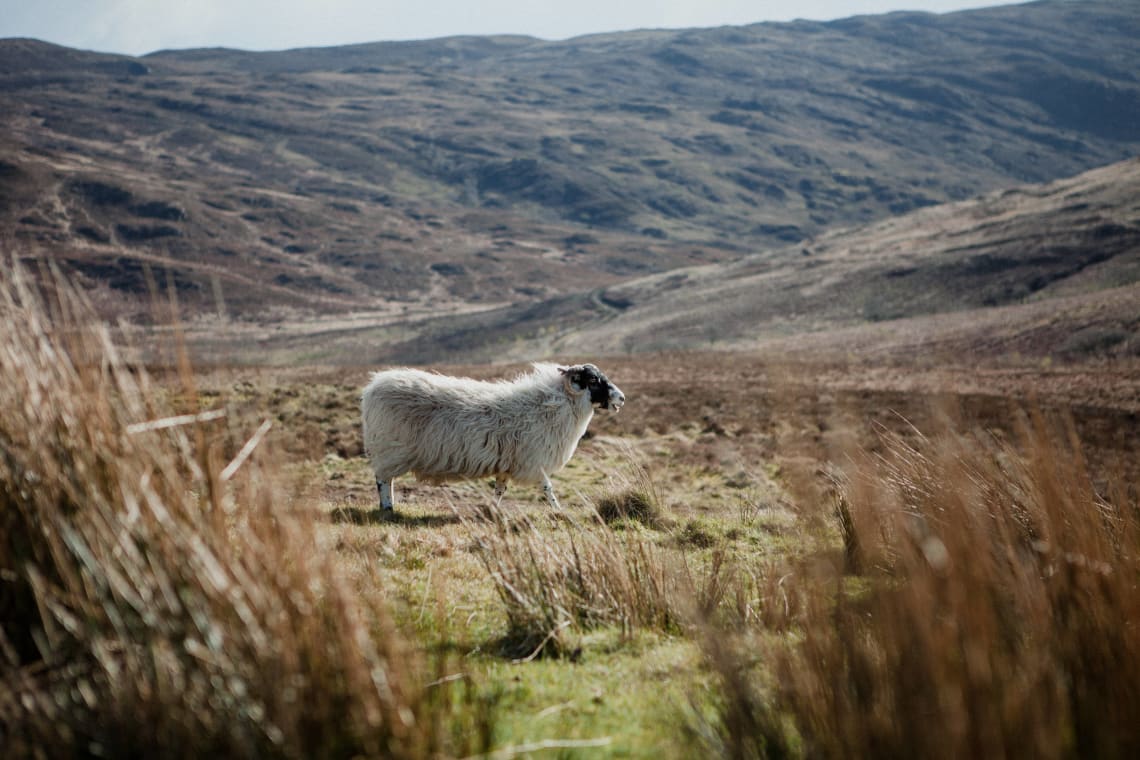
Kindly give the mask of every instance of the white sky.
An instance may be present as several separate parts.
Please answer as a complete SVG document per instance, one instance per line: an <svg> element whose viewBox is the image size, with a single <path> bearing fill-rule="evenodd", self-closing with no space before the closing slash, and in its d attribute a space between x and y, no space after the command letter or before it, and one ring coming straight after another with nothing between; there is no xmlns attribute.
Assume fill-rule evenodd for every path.
<svg viewBox="0 0 1140 760"><path fill-rule="evenodd" d="M454 35L523 34L549 39L563 39L584 34L644 28L675 28L746 24L762 21L783 21L799 18L821 20L900 10L919 10L935 12L1008 4L1009 0L735 0L577 0L554 2L533 0L229 0L0 0L0 37L31 37L75 48L139 55L161 49L220 46L256 50L333 45L386 40L422 39Z"/></svg>

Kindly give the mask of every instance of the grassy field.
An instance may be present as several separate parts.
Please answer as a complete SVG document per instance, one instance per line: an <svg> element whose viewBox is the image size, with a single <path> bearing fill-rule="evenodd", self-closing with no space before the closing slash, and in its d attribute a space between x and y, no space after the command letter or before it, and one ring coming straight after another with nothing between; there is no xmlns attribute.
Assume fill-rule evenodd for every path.
<svg viewBox="0 0 1140 760"><path fill-rule="evenodd" d="M0 741L12 756L358 756L760 757L773 756L1134 756L1139 748L1140 582L1135 397L1095 391L1136 381L1134 366L1005 369L972 373L968 394L952 369L788 364L758 354L678 354L597 360L630 399L620 415L599 414L574 460L554 481L565 509L554 514L536 491L515 487L497 504L487 482L435 487L397 479L397 514L380 516L356 421L364 368L140 368L123 360L110 331L89 319L82 299L61 286L42 302L16 273L5 272L0 397ZM511 374L513 367L444 368L480 376Z"/></svg>

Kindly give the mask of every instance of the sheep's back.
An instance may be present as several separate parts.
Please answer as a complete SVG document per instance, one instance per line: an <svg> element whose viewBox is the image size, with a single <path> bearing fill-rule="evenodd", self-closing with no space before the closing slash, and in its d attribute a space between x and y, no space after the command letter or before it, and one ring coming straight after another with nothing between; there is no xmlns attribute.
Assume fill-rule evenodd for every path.
<svg viewBox="0 0 1140 760"><path fill-rule="evenodd" d="M363 396L365 446L371 455L392 463L393 468L410 470L423 480L438 481L459 477L479 477L495 475L510 468L512 426L508 420L515 405L526 401L505 401L510 385L430 374L416 370L395 370L375 374Z"/></svg>

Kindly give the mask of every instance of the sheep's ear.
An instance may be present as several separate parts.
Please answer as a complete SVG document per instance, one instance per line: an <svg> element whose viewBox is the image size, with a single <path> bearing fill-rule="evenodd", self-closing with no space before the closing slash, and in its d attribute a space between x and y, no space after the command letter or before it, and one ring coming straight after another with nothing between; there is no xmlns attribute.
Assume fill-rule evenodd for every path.
<svg viewBox="0 0 1140 760"><path fill-rule="evenodd" d="M580 378L574 368L560 368L563 378L563 386L566 391L572 398L576 398L582 394L585 389L579 387Z"/></svg>

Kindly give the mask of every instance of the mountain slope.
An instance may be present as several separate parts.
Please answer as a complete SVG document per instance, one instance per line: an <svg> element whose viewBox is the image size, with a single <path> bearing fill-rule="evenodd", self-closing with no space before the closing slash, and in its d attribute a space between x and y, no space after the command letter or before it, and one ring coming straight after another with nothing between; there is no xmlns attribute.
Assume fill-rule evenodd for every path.
<svg viewBox="0 0 1140 760"><path fill-rule="evenodd" d="M1090 294L1140 281L1140 159L1133 159L1066 180L1002 191L969 201L939 206L853 230L830 233L798 251L775 251L746 257L734 263L682 270L613 287L603 293L608 300L624 305L620 313L606 321L606 339L616 349L658 349L684 346L703 341L746 341L757 335L888 320L1042 301L1063 296ZM587 335L567 343L598 343L600 330L589 327Z"/></svg>
<svg viewBox="0 0 1140 760"><path fill-rule="evenodd" d="M719 29L629 32L548 43L523 37L465 38L262 53L220 50L168 51L137 59L81 53L27 41L0 40L0 226L21 256L61 260L87 277L109 309L145 311L150 281L174 283L186 310L251 318L374 310L390 318L544 302L680 266L728 260L794 243L808 247L824 232L1023 182L1054 179L1140 153L1140 16L1131 3L1054 1L943 15L904 13L820 23L765 24Z"/></svg>
<svg viewBox="0 0 1140 760"><path fill-rule="evenodd" d="M525 359L541 355L616 354L675 350L767 347L790 353L806 352L841 357L849 355L975 354L993 356L1017 353L1030 356L1140 354L1140 159L1133 159L1045 185L1029 185L821 236L811 245L764 251L733 262L678 269L540 303L405 325L405 337L380 339L367 326L324 336L324 359L341 362L354 353L387 362Z"/></svg>

